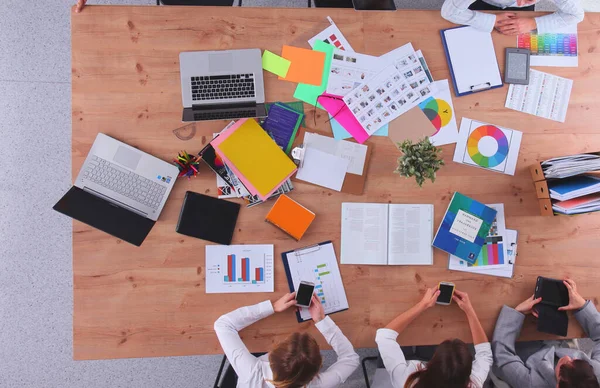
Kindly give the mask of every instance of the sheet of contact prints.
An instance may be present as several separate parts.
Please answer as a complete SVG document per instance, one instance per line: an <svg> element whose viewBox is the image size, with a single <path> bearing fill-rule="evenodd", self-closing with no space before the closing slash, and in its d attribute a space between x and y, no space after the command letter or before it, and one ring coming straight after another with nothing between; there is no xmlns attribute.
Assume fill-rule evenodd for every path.
<svg viewBox="0 0 600 388"><path fill-rule="evenodd" d="M392 64L387 66L378 74L360 85L354 90L343 98L349 108L368 134L371 135L383 126L418 104L422 100L432 94L432 87L428 77L411 44L401 47L385 55L385 59L391 59Z"/></svg>

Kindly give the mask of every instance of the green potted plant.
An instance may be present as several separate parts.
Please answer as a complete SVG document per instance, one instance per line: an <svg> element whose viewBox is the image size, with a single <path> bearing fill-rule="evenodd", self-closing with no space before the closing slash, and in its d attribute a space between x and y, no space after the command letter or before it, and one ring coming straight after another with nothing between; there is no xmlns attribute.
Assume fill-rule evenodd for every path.
<svg viewBox="0 0 600 388"><path fill-rule="evenodd" d="M415 177L417 183L421 188L426 179L430 179L434 183L436 176L436 172L445 164L441 157L441 150L430 143L428 137L426 137L415 144L410 140L406 140L401 143L397 143L398 147L403 154L398 160L398 167L394 172L399 174L407 178Z"/></svg>

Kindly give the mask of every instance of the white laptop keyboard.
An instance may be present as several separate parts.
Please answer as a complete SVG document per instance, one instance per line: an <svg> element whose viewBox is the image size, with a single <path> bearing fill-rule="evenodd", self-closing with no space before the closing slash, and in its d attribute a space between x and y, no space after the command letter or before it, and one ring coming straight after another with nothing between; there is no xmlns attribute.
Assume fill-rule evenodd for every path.
<svg viewBox="0 0 600 388"><path fill-rule="evenodd" d="M99 185L129 198L139 203L154 209L157 209L161 202L166 190L165 186L143 177L97 156L92 156L88 163L84 172L84 177Z"/></svg>

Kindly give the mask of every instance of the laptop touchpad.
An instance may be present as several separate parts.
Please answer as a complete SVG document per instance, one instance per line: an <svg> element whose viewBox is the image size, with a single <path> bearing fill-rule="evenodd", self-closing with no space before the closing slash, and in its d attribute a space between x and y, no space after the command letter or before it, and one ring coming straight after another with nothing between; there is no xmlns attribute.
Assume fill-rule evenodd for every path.
<svg viewBox="0 0 600 388"><path fill-rule="evenodd" d="M212 72L230 71L232 70L232 55L228 53L220 53L218 54L213 54L209 56L209 70L212 74Z"/></svg>
<svg viewBox="0 0 600 388"><path fill-rule="evenodd" d="M131 150L120 145L113 159L116 162L132 170L136 170L138 164L141 158L142 154Z"/></svg>

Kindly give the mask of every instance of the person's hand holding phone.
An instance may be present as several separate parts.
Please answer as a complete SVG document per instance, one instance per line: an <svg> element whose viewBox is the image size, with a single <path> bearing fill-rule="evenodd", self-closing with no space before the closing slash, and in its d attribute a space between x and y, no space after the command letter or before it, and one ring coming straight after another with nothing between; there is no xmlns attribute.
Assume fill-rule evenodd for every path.
<svg viewBox="0 0 600 388"><path fill-rule="evenodd" d="M315 324L319 322L325 318L325 316L324 309L320 300L316 294L313 294L310 307L308 307L309 312L311 316L311 317Z"/></svg>
<svg viewBox="0 0 600 388"><path fill-rule="evenodd" d="M288 293L283 296L279 299L273 303L273 308L275 312L282 312L291 307L296 305L295 294L296 296L295 292L291 292L293 293Z"/></svg>
<svg viewBox="0 0 600 388"><path fill-rule="evenodd" d="M455 289L454 294L452 298L459 307L464 312L468 315L469 314L474 313L474 310L469 297L467 293Z"/></svg>
<svg viewBox="0 0 600 388"><path fill-rule="evenodd" d="M576 310L580 309L585 305L586 301L582 296L578 293L577 288L575 281L568 279L564 279L563 282L568 289L569 297L569 305L560 307L557 309L561 311L572 310Z"/></svg>
<svg viewBox="0 0 600 388"><path fill-rule="evenodd" d="M423 310L425 310L432 307L436 304L437 299L440 294L440 290L436 288L428 288L425 293L422 299L418 304Z"/></svg>
<svg viewBox="0 0 600 388"><path fill-rule="evenodd" d="M532 313L537 319L538 315L537 313L534 309L533 311L533 306L534 306L542 301L542 297L535 299L533 294L532 296L525 300L515 307L515 310L520 312L525 315Z"/></svg>

